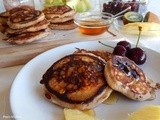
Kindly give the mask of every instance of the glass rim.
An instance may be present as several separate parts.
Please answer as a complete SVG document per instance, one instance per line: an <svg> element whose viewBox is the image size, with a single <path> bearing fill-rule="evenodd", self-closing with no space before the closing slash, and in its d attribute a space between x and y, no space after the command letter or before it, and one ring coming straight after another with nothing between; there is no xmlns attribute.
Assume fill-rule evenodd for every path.
<svg viewBox="0 0 160 120"><path fill-rule="evenodd" d="M80 18L84 18L90 16L90 15L95 16L103 16L110 15L108 17L114 18L114 15L111 13L98 11L88 11L86 12L76 13L74 17L75 19Z"/></svg>
<svg viewBox="0 0 160 120"><path fill-rule="evenodd" d="M74 23L81 27L90 28L100 28L104 27L109 26L114 22L114 15L113 15L110 13L105 13L98 11L95 12L95 11L91 12L87 12L77 13L78 14L74 16ZM97 18L103 20L101 22L105 24L102 26L93 26L95 27L91 26L93 27L89 26L81 25L80 22L82 22L86 20L87 19L91 19L92 18Z"/></svg>

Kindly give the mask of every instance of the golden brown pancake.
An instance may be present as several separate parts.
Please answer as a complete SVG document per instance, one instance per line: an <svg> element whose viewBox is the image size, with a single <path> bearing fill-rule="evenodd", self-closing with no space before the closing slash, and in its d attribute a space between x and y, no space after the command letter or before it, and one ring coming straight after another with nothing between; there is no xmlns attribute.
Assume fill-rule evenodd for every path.
<svg viewBox="0 0 160 120"><path fill-rule="evenodd" d="M60 17L73 16L75 13L75 11L70 7L66 5L62 5L64 6L54 6L48 7L43 10L43 12L46 16L46 18L52 19L50 18Z"/></svg>
<svg viewBox="0 0 160 120"><path fill-rule="evenodd" d="M56 22L57 24L73 20L75 13L76 13L73 9L66 5L62 5L64 6L54 6L48 7L43 10L44 13L46 18L49 20L50 20L50 22L55 24Z"/></svg>
<svg viewBox="0 0 160 120"><path fill-rule="evenodd" d="M30 12L35 10L34 7L32 7L27 5L23 5L19 7L16 7L8 11L10 15L20 11L30 11Z"/></svg>
<svg viewBox="0 0 160 120"><path fill-rule="evenodd" d="M50 34L50 32L46 30L40 30L42 31L32 32L28 32L17 35L13 34L8 35L8 38L4 39L6 42L13 44L20 44L18 45L23 44L30 43L34 41L38 40L44 37L45 37Z"/></svg>
<svg viewBox="0 0 160 120"><path fill-rule="evenodd" d="M8 24L10 28L15 29L19 29L31 26L38 23L39 22L45 19L45 17L43 13L41 11L32 9L29 6L27 10L27 8L26 5L23 9L23 6L19 8L14 8L14 9L10 11L10 16L7 23Z"/></svg>
<svg viewBox="0 0 160 120"><path fill-rule="evenodd" d="M103 59L96 56L92 54L70 54L60 59L53 64L45 73L40 83L44 85L45 93L45 95L49 100L58 105L63 107L81 109L81 110L94 108L96 106L101 103L106 99L108 98L112 91L112 90L108 85L103 74L105 62Z"/></svg>
<svg viewBox="0 0 160 120"><path fill-rule="evenodd" d="M100 50L102 51L96 50L91 50L81 49L77 48L77 50L73 53L87 54L92 54L96 55L96 56L101 58L105 60L106 62L107 60L108 62L109 58L110 60L113 55L112 53L107 51L104 51Z"/></svg>
<svg viewBox="0 0 160 120"><path fill-rule="evenodd" d="M118 56L115 55L106 63L105 68L104 74L109 85L112 89L117 91L134 100L138 100L141 101L145 100L154 99L155 97L155 91L157 88L156 84L155 84L149 79L148 79L142 69L141 69L132 61L126 57Z"/></svg>
<svg viewBox="0 0 160 120"><path fill-rule="evenodd" d="M47 20L45 19L36 24L26 28L18 29L14 29L10 28L6 29L6 33L9 34L21 34L27 32L34 32L42 30L47 29L50 22Z"/></svg>
<svg viewBox="0 0 160 120"><path fill-rule="evenodd" d="M9 16L9 12L7 11L0 13L0 24L3 25L7 25L7 21Z"/></svg>
<svg viewBox="0 0 160 120"><path fill-rule="evenodd" d="M2 32L4 34L8 28L8 26L3 24L0 24L0 32Z"/></svg>
<svg viewBox="0 0 160 120"><path fill-rule="evenodd" d="M74 29L78 26L73 22L75 21L71 20L66 22L60 23L51 23L49 26L50 29L55 30L53 29L58 30L69 30Z"/></svg>

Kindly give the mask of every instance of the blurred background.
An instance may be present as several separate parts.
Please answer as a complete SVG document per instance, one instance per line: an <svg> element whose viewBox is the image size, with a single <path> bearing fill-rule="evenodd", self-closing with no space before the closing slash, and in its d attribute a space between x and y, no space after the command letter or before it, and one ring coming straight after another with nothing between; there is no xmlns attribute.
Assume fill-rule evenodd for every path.
<svg viewBox="0 0 160 120"><path fill-rule="evenodd" d="M95 11L99 10L99 8L100 6L99 6L99 0L86 0L89 1L91 4L92 5L92 8L91 9ZM44 0L33 0L34 1L34 3L37 3L35 4L35 8L40 10L43 9L43 2ZM3 0L0 0L0 2L1 4L0 4L0 12L2 12L5 11L5 7L4 7ZM73 4L72 3L74 3L74 2L71 3L70 1L79 1L79 0L67 0L68 4L70 5L73 6ZM51 0L49 0L50 2ZM75 2L75 4L77 3ZM83 10L84 8L82 8ZM83 5L82 5L84 7ZM12 1L12 0L11 0ZM25 0L26 1L26 0ZM71 4L70 3L71 3Z"/></svg>
<svg viewBox="0 0 160 120"><path fill-rule="evenodd" d="M153 12L159 16L160 16L160 11L158 2L159 4L160 0L147 0L148 2L147 6L143 7L141 7L142 10L140 11L149 11L149 10ZM93 7L92 10L95 11L100 9L99 2L100 1L102 0L88 0L92 3ZM37 9L42 9L42 4L39 2L42 0L34 0L35 4L36 2L35 7ZM0 12L6 11L5 10L3 3L3 0L0 0L0 4L1 2L0 7ZM145 0L141 0L139 1L143 1Z"/></svg>

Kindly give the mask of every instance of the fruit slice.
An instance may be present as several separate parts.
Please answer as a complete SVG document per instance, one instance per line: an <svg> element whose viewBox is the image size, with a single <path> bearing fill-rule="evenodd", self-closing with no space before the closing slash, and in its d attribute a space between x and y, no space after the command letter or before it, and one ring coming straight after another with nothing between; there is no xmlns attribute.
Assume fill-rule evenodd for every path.
<svg viewBox="0 0 160 120"><path fill-rule="evenodd" d="M150 12L147 12L144 18L144 22L152 22L159 23L160 25L160 20L158 16L152 12L148 11Z"/></svg>
<svg viewBox="0 0 160 120"><path fill-rule="evenodd" d="M125 24L137 22L141 22L143 20L143 16L140 14L136 12L128 12L124 14L123 19L123 23Z"/></svg>
<svg viewBox="0 0 160 120"><path fill-rule="evenodd" d="M148 4L148 0L139 0L139 3L142 4Z"/></svg>
<svg viewBox="0 0 160 120"><path fill-rule="evenodd" d="M79 12L83 12L88 11L87 5L86 4L84 0L80 0L77 4L75 8L76 11Z"/></svg>
<svg viewBox="0 0 160 120"><path fill-rule="evenodd" d="M44 7L54 6L63 5L65 4L63 0L45 0Z"/></svg>
<svg viewBox="0 0 160 120"><path fill-rule="evenodd" d="M67 3L65 3L73 9L75 9L76 5L78 4L79 0L67 0Z"/></svg>
<svg viewBox="0 0 160 120"><path fill-rule="evenodd" d="M91 9L92 5L90 0L67 0L66 4L76 11L78 12L82 12L89 11Z"/></svg>
<svg viewBox="0 0 160 120"><path fill-rule="evenodd" d="M65 120L95 120L95 112L92 110L86 110L82 111L77 109L72 109L64 108L64 110Z"/></svg>
<svg viewBox="0 0 160 120"><path fill-rule="evenodd" d="M116 103L118 100L118 96L114 90L109 97L110 98L108 98L102 103L112 105Z"/></svg>
<svg viewBox="0 0 160 120"><path fill-rule="evenodd" d="M91 1L89 0L84 0L85 3L87 7L87 10L90 10L91 8Z"/></svg>
<svg viewBox="0 0 160 120"><path fill-rule="evenodd" d="M150 106L146 106L131 114L129 116L128 120L160 120L160 105L155 106L157 105L154 105Z"/></svg>
<svg viewBox="0 0 160 120"><path fill-rule="evenodd" d="M143 27L142 28L142 33L140 34L148 36L154 35L159 36L160 34L160 24L151 22L136 22L134 23L129 23L121 27L120 31L126 33L130 34L134 34L138 35L139 33L139 26Z"/></svg>

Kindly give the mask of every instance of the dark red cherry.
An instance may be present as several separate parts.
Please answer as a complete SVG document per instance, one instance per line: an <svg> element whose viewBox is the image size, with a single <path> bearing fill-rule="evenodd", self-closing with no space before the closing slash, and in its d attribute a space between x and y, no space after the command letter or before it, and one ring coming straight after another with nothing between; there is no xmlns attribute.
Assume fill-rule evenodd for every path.
<svg viewBox="0 0 160 120"><path fill-rule="evenodd" d="M113 54L121 56L126 56L127 51L125 47L121 45L118 45L114 48L113 53Z"/></svg>
<svg viewBox="0 0 160 120"><path fill-rule="evenodd" d="M128 11L131 11L131 6L129 3L125 3L123 7L123 11L124 10L128 8L130 8Z"/></svg>
<svg viewBox="0 0 160 120"><path fill-rule="evenodd" d="M140 48L136 47L138 48L133 48L128 51L127 56L129 59L133 60L136 64L141 65L145 63L147 56L145 52L146 51L144 51Z"/></svg>
<svg viewBox="0 0 160 120"><path fill-rule="evenodd" d="M116 44L118 45L122 45L123 46L128 50L132 49L131 48L131 44L129 42L125 41L121 41Z"/></svg>

